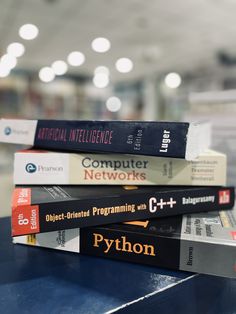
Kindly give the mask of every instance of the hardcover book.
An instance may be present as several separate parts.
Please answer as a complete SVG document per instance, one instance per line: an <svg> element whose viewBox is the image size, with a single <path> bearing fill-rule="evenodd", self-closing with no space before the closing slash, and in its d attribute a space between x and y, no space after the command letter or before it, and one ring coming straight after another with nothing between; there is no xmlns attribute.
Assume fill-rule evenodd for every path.
<svg viewBox="0 0 236 314"><path fill-rule="evenodd" d="M214 151L208 150L193 161L187 161L183 159L133 155L82 153L78 154L47 151L29 150L26 150L15 153L14 170L14 184L38 185L51 185L55 184L62 185L77 185L81 184L90 185L92 184L133 185L214 185L222 186L226 184L226 155Z"/></svg>
<svg viewBox="0 0 236 314"><path fill-rule="evenodd" d="M96 227L55 231L42 234L31 235L15 237L12 242L62 250L127 261L174 269L227 277L236 278L236 209L232 210L193 214L148 220L131 222L127 224L118 224Z"/></svg>
<svg viewBox="0 0 236 314"><path fill-rule="evenodd" d="M12 216L12 236L34 233L41 233L51 231L106 224L111 223L174 215L186 213L214 210L227 209L232 208L234 204L234 187L201 187L135 186L78 186L18 186L13 193Z"/></svg>
<svg viewBox="0 0 236 314"><path fill-rule="evenodd" d="M0 141L5 142L32 145L36 148L69 151L92 152L121 153L180 158L184 158L188 160L192 160L211 145L210 127L209 123L198 123L141 121L74 121L52 120L20 120L0 119Z"/></svg>

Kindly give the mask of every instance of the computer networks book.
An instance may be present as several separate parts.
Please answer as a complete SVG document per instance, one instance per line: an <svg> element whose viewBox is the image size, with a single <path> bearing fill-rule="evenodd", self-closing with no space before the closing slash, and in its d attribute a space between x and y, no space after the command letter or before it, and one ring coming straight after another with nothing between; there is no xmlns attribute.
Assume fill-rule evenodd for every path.
<svg viewBox="0 0 236 314"><path fill-rule="evenodd" d="M125 224L116 224L96 227L82 228L63 230L41 234L21 236L13 238L13 242L85 254L156 266L160 267L227 277L236 278L236 209L224 211L192 214L140 221L136 221Z"/></svg>
<svg viewBox="0 0 236 314"><path fill-rule="evenodd" d="M213 210L228 209L233 207L234 203L234 187L197 187L155 186L87 186L76 186L23 186L15 188L13 193L12 214L12 235L14 236L33 233L37 233L82 227L99 225L118 222L144 219L188 213Z"/></svg>
<svg viewBox="0 0 236 314"><path fill-rule="evenodd" d="M91 152L120 153L180 158L184 158L188 160L192 160L210 146L211 138L210 123L197 123L148 121L93 121L39 120L22 120L0 119L0 141L5 142L32 145L36 148L69 151Z"/></svg>
<svg viewBox="0 0 236 314"><path fill-rule="evenodd" d="M227 160L226 155L210 150L203 153L193 161L187 161L183 159L160 157L119 154L73 153L32 150L24 150L15 153L14 168L14 183L17 185L51 185L55 184L60 185L77 185L84 184L89 185L93 184L132 185L214 185L222 186L226 184L226 166Z"/></svg>

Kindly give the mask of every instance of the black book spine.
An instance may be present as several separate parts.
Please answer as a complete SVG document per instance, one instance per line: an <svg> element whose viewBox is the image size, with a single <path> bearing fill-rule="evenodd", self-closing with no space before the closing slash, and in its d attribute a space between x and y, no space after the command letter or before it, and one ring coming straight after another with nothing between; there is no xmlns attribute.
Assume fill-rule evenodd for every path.
<svg viewBox="0 0 236 314"><path fill-rule="evenodd" d="M234 204L234 188L223 188L217 187L207 188L203 188L187 190L162 191L136 194L117 195L101 198L85 200L76 200L54 201L52 200L47 203L38 204L32 203L23 206L16 203L12 209L12 235L15 236L19 235L53 231L81 227L101 225L118 222L147 219L158 217L171 216L179 214L190 213L205 211L214 211L232 208Z"/></svg>
<svg viewBox="0 0 236 314"><path fill-rule="evenodd" d="M34 141L34 146L38 148L49 149L56 149L70 151L103 152L118 153L123 153L140 155L161 156L181 158L185 158L188 131L190 123L166 122L108 121L80 121L38 120Z"/></svg>
<svg viewBox="0 0 236 314"><path fill-rule="evenodd" d="M115 228L102 228L82 228L80 231L80 253L95 256L108 258L137 263L160 267L164 267L177 270L180 270L180 238L177 238L165 236L159 236L152 234L145 234L145 229L142 233L141 227L137 227L139 231L135 232L127 230L122 230L122 226L119 230Z"/></svg>

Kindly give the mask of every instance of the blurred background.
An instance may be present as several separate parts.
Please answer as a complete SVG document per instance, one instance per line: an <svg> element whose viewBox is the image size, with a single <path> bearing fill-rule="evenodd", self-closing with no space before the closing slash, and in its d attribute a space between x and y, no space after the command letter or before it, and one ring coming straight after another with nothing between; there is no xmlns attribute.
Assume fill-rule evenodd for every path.
<svg viewBox="0 0 236 314"><path fill-rule="evenodd" d="M162 120L184 121L206 119L211 120L213 127L213 147L228 154L228 169L229 183L234 185L236 178L236 25L235 20L236 2L232 0L180 0L176 2L169 0L151 0L147 1L135 0L122 1L112 0L93 1L89 0L0 0L0 118L99 119ZM0 166L1 216L9 214L12 187L13 153L19 147L0 143Z"/></svg>

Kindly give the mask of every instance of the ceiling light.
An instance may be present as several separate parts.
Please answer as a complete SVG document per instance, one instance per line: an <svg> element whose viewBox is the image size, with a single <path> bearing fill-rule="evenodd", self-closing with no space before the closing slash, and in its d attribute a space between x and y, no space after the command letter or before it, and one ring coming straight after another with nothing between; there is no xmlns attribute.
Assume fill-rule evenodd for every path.
<svg viewBox="0 0 236 314"><path fill-rule="evenodd" d="M104 66L99 66L95 68L94 72L95 76L97 74L101 74L101 73L106 75L109 76L110 72L108 68Z"/></svg>
<svg viewBox="0 0 236 314"><path fill-rule="evenodd" d="M20 57L24 54L25 50L25 48L23 44L16 42L14 42L10 44L7 48L7 52L8 54L13 56L16 57Z"/></svg>
<svg viewBox="0 0 236 314"><path fill-rule="evenodd" d="M2 78L7 77L10 73L10 68L5 65L1 63L0 64L0 78Z"/></svg>
<svg viewBox="0 0 236 314"><path fill-rule="evenodd" d="M51 67L52 67L53 70L56 75L64 75L66 72L68 68L67 64L63 61L62 60L58 60L54 62L53 62Z"/></svg>
<svg viewBox="0 0 236 314"><path fill-rule="evenodd" d="M165 80L165 84L170 88L178 88L180 85L182 81L180 75L177 73L173 73L175 72L171 73L170 73L166 75Z"/></svg>
<svg viewBox="0 0 236 314"><path fill-rule="evenodd" d="M97 38L93 40L91 46L92 44L92 49L97 52L102 53L103 53L109 50L111 45L109 40L106 38L100 37L98 38Z"/></svg>
<svg viewBox="0 0 236 314"><path fill-rule="evenodd" d="M42 82L50 82L54 80L55 76L53 69L49 67L43 67L39 72L39 77Z"/></svg>
<svg viewBox="0 0 236 314"><path fill-rule="evenodd" d="M83 64L85 60L85 58L84 54L78 51L74 51L70 53L67 58L68 63L73 66L79 66Z"/></svg>
<svg viewBox="0 0 236 314"><path fill-rule="evenodd" d="M39 31L37 27L33 24L24 24L24 25L20 27L19 32L20 37L26 40L31 40L35 39L38 35Z"/></svg>
<svg viewBox="0 0 236 314"><path fill-rule="evenodd" d="M98 73L100 74L96 74L93 79L93 82L96 87L101 88L105 88L109 83L109 78L106 74L102 73Z"/></svg>
<svg viewBox="0 0 236 314"><path fill-rule="evenodd" d="M121 100L117 97L111 97L107 99L106 104L107 109L112 112L116 112L119 111L122 105Z"/></svg>
<svg viewBox="0 0 236 314"><path fill-rule="evenodd" d="M127 73L131 71L133 68L133 62L128 58L121 58L116 61L116 68L119 72L123 73Z"/></svg>
<svg viewBox="0 0 236 314"><path fill-rule="evenodd" d="M3 55L1 59L1 63L5 66L10 69L12 69L16 66L17 62L17 59L13 56L9 54L4 54L6 55Z"/></svg>

